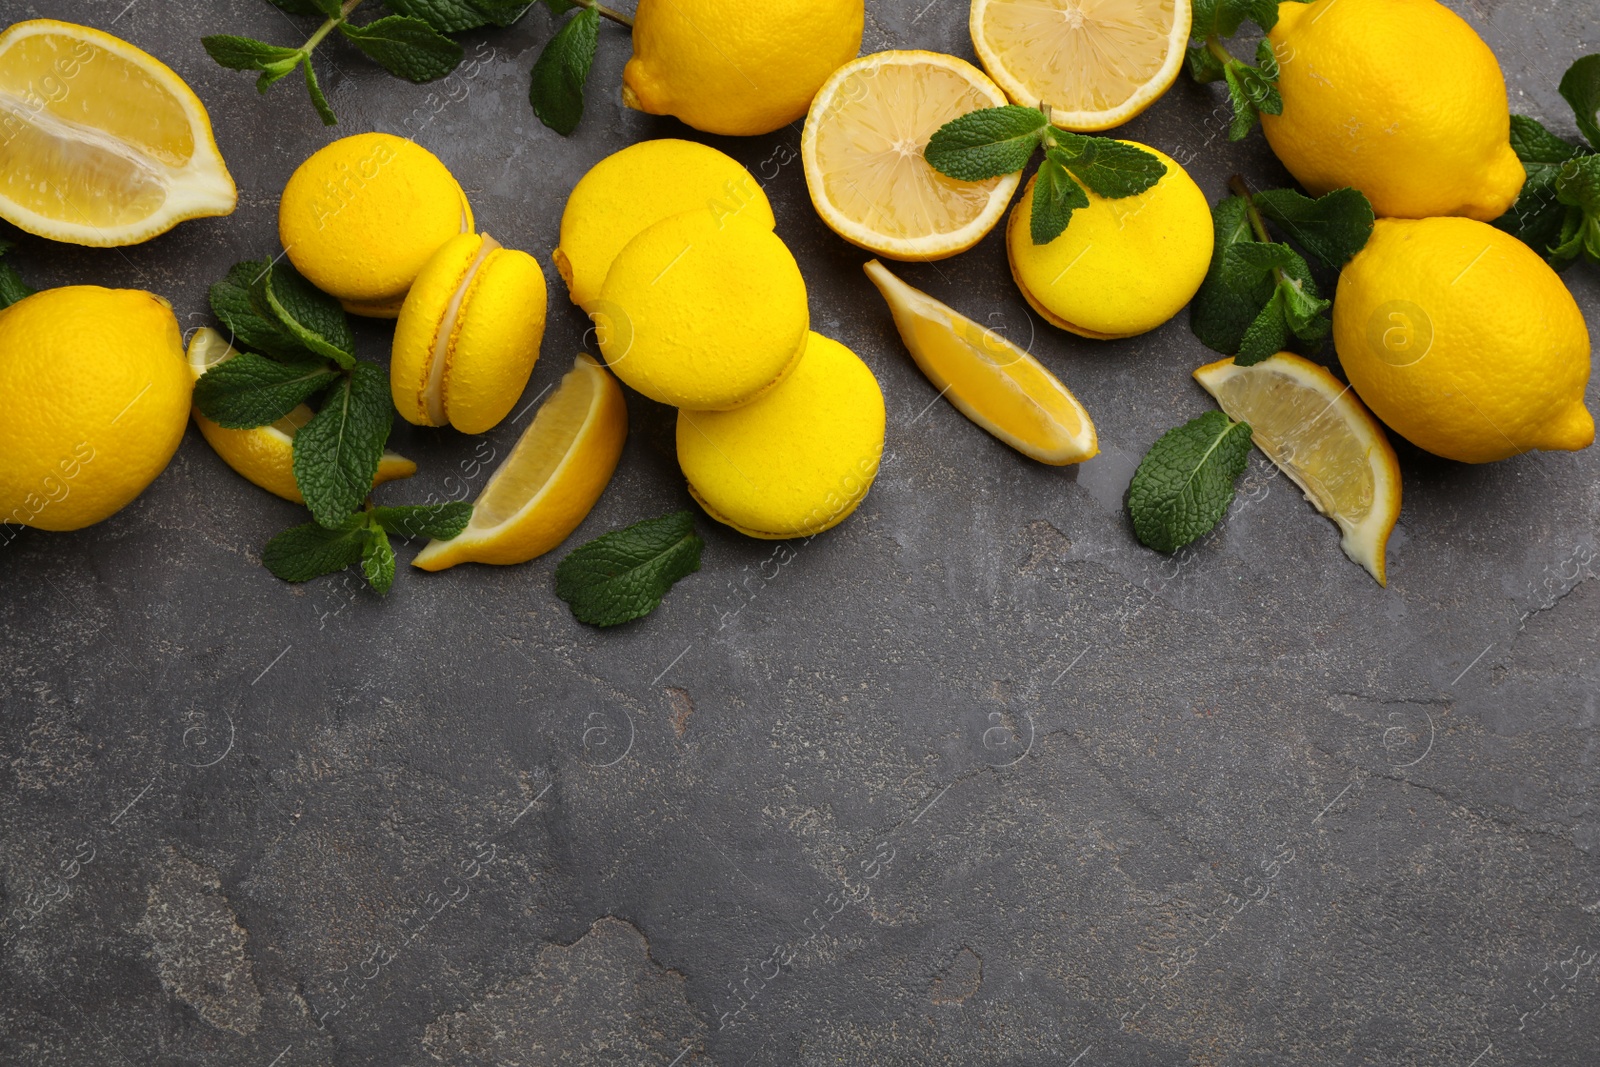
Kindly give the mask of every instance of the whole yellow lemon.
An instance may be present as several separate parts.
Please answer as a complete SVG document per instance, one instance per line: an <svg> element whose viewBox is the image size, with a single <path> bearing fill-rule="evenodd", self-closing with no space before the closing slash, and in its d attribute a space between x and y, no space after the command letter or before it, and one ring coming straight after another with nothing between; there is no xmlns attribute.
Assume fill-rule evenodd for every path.
<svg viewBox="0 0 1600 1067"><path fill-rule="evenodd" d="M653 114L672 115L698 130L716 134L744 136L769 133L803 117L819 88L833 71L858 54L864 27L864 0L762 0L758 4L727 0L639 0L633 28L634 54L624 70L623 101L630 107Z"/></svg>
<svg viewBox="0 0 1600 1067"><path fill-rule="evenodd" d="M1581 310L1556 273L1525 244L1487 224L1470 219L1443 217L1418 220L1378 219L1368 245L1343 269L1334 302L1333 331L1338 355L1351 385L1375 415L1417 446L1450 459L1476 463L1501 459L1530 450L1578 450L1594 441L1594 421L1583 402L1590 371L1590 340Z"/></svg>
<svg viewBox="0 0 1600 1067"><path fill-rule="evenodd" d="M0 522L60 531L79 529L105 519L127 505L161 473L177 449L187 423L192 387L176 319L166 300L144 291L77 286L41 291L0 312L0 394L6 398L8 413L0 423Z"/></svg>
<svg viewBox="0 0 1600 1067"><path fill-rule="evenodd" d="M1265 136L1284 165L1313 196L1348 186L1363 191L1379 217L1421 218L1456 214L1489 222L1503 214L1516 198L1527 176L1509 142L1510 118L1504 78L1493 52L1464 20L1434 0L1320 0L1312 4L1281 2L1278 23L1269 35L1279 62L1282 115L1261 115Z"/></svg>

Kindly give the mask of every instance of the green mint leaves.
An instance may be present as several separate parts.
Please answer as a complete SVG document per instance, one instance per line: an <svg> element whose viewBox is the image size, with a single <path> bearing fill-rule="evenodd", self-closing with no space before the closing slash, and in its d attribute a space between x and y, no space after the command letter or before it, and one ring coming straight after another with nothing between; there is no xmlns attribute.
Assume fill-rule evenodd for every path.
<svg viewBox="0 0 1600 1067"><path fill-rule="evenodd" d="M568 136L577 128L583 113L585 84L598 48L599 12L593 7L582 9L561 28L542 51L531 71L530 102L537 117L548 127L563 136Z"/></svg>
<svg viewBox="0 0 1600 1067"><path fill-rule="evenodd" d="M1234 421L1221 411L1212 411L1168 432L1154 444L1139 465L1130 486L1128 504L1137 537L1146 546L1164 553L1174 552L1209 532L1223 518L1232 502L1238 477L1245 471L1253 436L1248 424Z"/></svg>
<svg viewBox="0 0 1600 1067"><path fill-rule="evenodd" d="M438 32L422 19L392 14L360 27L343 21L337 23L340 34L387 71L414 83L425 83L447 76L461 63L464 54L461 45Z"/></svg>
<svg viewBox="0 0 1600 1067"><path fill-rule="evenodd" d="M1030 231L1034 244L1049 244L1065 230L1074 211L1090 204L1085 188L1106 199L1119 199L1143 193L1157 183L1166 172L1165 164L1148 151L1116 140L1062 131L1050 125L1047 110L1010 105L972 111L945 124L932 135L923 153L928 163L942 174L960 181L982 181L1023 170L1041 145L1046 151L1034 184Z"/></svg>
<svg viewBox="0 0 1600 1067"><path fill-rule="evenodd" d="M1273 241L1267 226L1269 220L1291 241L1327 269L1339 269L1366 244L1375 222L1371 205L1359 191L1342 188L1314 200L1291 190L1250 191L1238 177L1229 182L1234 194L1213 207L1215 238L1213 257L1205 279L1190 308L1192 332L1210 349L1235 357L1239 366L1251 366L1290 346L1314 355L1331 330L1330 301L1322 296L1305 257L1290 244Z"/></svg>
<svg viewBox="0 0 1600 1067"><path fill-rule="evenodd" d="M555 594L570 605L576 619L599 627L615 626L649 614L659 605L663 596L676 582L699 569L703 541L695 534L692 512L682 511L656 519L648 520L605 535L574 550L559 563L555 572Z"/></svg>
<svg viewBox="0 0 1600 1067"><path fill-rule="evenodd" d="M349 516L331 528L314 522L294 527L273 538L263 551L263 562L273 574L284 581L301 582L341 571L360 562L363 576L380 595L390 590L396 573L396 558L389 537L407 538L428 537L447 540L459 535L471 518L471 504L454 503L398 507L377 507Z"/></svg>
<svg viewBox="0 0 1600 1067"><path fill-rule="evenodd" d="M1575 61L1560 81L1560 93L1573 109L1578 129L1589 144L1574 144L1555 135L1534 119L1518 115L1511 117L1511 144L1528 174L1517 201L1494 225L1527 243L1559 271L1581 257L1600 266L1600 54L1592 54Z"/></svg>
<svg viewBox="0 0 1600 1067"><path fill-rule="evenodd" d="M7 262L0 261L0 310L33 294L35 290L25 282L19 272ZM0 257L4 257L14 247L10 242L0 241Z"/></svg>
<svg viewBox="0 0 1600 1067"><path fill-rule="evenodd" d="M1270 31L1278 21L1278 0L1194 0L1190 46L1185 59L1191 78L1200 83L1225 81L1233 113L1228 137L1233 141L1243 140L1258 122L1260 113L1282 114L1283 102L1276 84L1279 74L1277 58L1270 43L1264 39L1258 43L1253 66L1236 59L1222 42L1238 33L1245 21L1253 22L1264 32Z"/></svg>
<svg viewBox="0 0 1600 1067"><path fill-rule="evenodd" d="M295 436L294 477L315 520L332 529L360 507L370 492L392 424L394 414L387 372L374 364L359 361L349 373L341 376L323 398L321 410Z"/></svg>
<svg viewBox="0 0 1600 1067"><path fill-rule="evenodd" d="M212 368L195 384L194 401L205 415L225 428L247 429L273 423L328 388L339 376L337 371L321 362L284 363L250 353L241 353Z"/></svg>

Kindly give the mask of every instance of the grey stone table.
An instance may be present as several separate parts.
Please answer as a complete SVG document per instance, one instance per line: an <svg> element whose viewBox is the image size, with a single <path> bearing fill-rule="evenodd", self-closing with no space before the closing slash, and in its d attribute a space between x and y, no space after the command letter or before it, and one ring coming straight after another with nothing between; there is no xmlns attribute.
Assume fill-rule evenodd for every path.
<svg viewBox="0 0 1600 1067"><path fill-rule="evenodd" d="M711 140L760 175L810 283L814 324L859 351L884 385L890 456L862 510L828 536L778 545L749 541L702 518L705 564L648 619L610 633L584 628L552 594L551 556L520 567L403 573L386 600L336 578L292 588L261 568L260 546L305 513L244 483L192 432L165 475L115 519L73 535L23 532L0 551L0 1064L252 1067L603 1064L1571 1065L1600 1061L1600 661L1600 449L1460 467L1401 446L1405 500L1385 591L1341 555L1335 531L1257 454L1226 523L1172 560L1136 544L1121 505L1134 462L1164 429L1211 406L1187 375L1208 356L1180 320L1129 342L1087 343L1035 322L1009 279L999 233L965 256L903 275L1033 349L1094 412L1106 454L1077 470L1023 461L943 404L908 359L855 251L814 216L789 130L748 140ZM626 34L605 25L587 119L569 141L541 127L526 104L527 72L553 21L541 6L510 31L466 35L475 72L438 87L403 85L342 48L319 61L343 125L324 131L292 78L265 95L206 59L197 38L224 29L295 43L305 31L259 0L8 0L6 17L54 16L110 28L170 63L207 102L241 191L239 211L125 250L84 250L24 238L16 262L38 285L91 282L163 292L188 328L207 322L205 287L236 260L276 253L276 198L297 162L335 135L374 129L416 135L460 176L487 231L548 261L565 197L587 166L626 143L686 130L620 106ZM1575 132L1554 84L1574 57L1600 47L1594 6L1550 0L1456 0L1502 57L1515 109ZM1235 170L1262 184L1287 180L1258 136L1234 147L1220 134L1216 90L1182 82L1125 133L1178 154L1213 198ZM573 541L690 504L674 460L671 412L630 396L632 432L616 481ZM526 422L474 439L399 425L395 446L423 463L388 499L473 495ZM865 50L914 46L972 56L962 0L869 3ZM588 326L552 273L552 318L529 401L568 368ZM1567 278L1600 334L1600 274L1578 267ZM362 327L363 351L382 358L386 331Z"/></svg>

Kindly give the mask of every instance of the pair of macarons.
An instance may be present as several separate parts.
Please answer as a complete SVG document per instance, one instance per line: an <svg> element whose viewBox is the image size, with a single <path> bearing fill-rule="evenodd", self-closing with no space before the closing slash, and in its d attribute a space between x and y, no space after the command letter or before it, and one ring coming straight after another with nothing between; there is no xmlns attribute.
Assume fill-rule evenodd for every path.
<svg viewBox="0 0 1600 1067"><path fill-rule="evenodd" d="M882 392L869 368L844 345L810 331L806 286L793 256L776 233L771 204L752 175L733 158L696 142L664 139L637 143L601 161L577 184L564 212L555 260L574 302L591 314L605 361L623 382L651 399L679 408L676 451L692 495L712 517L751 536L773 539L812 535L834 526L856 509L872 484L882 452L886 420Z"/></svg>
<svg viewBox="0 0 1600 1067"><path fill-rule="evenodd" d="M391 370L391 391L398 412L416 426L453 426L464 433L484 433L510 413L538 358L547 314L547 286L537 260L476 231L472 209L463 189L442 161L413 141L387 134L367 133L337 140L310 156L290 177L279 206L279 231L288 259L300 273L355 315L397 319Z"/></svg>

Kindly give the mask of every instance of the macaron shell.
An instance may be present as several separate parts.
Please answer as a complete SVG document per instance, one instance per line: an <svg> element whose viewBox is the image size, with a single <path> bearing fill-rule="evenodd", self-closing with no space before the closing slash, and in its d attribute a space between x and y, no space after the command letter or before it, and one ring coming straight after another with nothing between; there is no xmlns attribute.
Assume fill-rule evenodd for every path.
<svg viewBox="0 0 1600 1067"><path fill-rule="evenodd" d="M738 217L721 218L702 208L665 219L645 229L626 245L613 264L593 311L601 348L611 369L628 385L657 402L694 410L725 410L745 405L786 378L806 344L809 321L805 284L793 255L774 232Z"/></svg>
<svg viewBox="0 0 1600 1067"><path fill-rule="evenodd" d="M546 323L547 287L540 265L530 254L510 249L493 250L481 265L461 307L445 373L444 404L450 423L462 433L482 433L494 427L508 414L521 395L538 358Z"/></svg>
<svg viewBox="0 0 1600 1067"><path fill-rule="evenodd" d="M876 474L884 446L886 417L882 392L869 367L844 345L812 332L804 355L789 378L765 397L731 412L680 411L676 431L678 458L692 494L712 518L756 538L779 539L818 533L842 522L864 499Z"/></svg>
<svg viewBox="0 0 1600 1067"><path fill-rule="evenodd" d="M475 234L463 234L446 242L419 274L399 314L391 357L391 394L397 410L407 421L420 426L436 425L429 420L425 395L432 358L444 318L458 288L480 251L484 238Z"/></svg>

